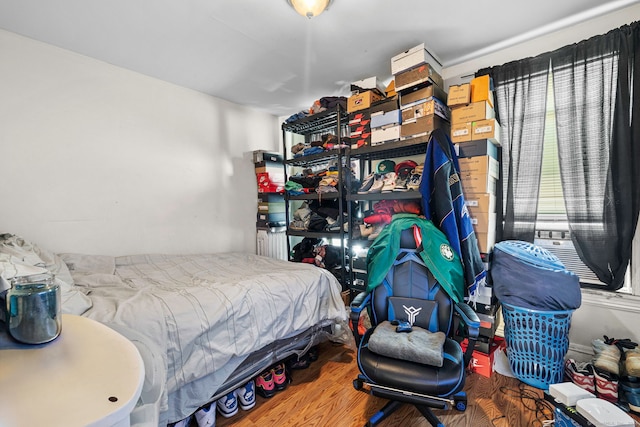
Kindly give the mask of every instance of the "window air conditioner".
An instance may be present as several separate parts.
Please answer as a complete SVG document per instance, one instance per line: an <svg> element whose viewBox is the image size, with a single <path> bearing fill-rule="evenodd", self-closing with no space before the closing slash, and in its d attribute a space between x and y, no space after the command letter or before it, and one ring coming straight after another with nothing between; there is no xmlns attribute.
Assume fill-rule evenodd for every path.
<svg viewBox="0 0 640 427"><path fill-rule="evenodd" d="M605 286L598 278L589 267L585 265L579 257L571 240L569 231L555 231L537 230L534 244L539 246L547 250L559 258L566 268L579 276L581 283Z"/></svg>

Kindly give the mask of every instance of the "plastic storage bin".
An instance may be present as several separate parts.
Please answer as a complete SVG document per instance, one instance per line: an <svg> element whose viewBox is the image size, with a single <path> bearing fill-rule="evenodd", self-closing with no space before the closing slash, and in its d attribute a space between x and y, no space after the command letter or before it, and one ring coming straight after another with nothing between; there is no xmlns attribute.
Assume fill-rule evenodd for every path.
<svg viewBox="0 0 640 427"><path fill-rule="evenodd" d="M563 311L542 311L523 308L503 303L502 305L507 355L511 369L518 379L534 387L547 390L550 384L562 382L564 371L564 358L568 349L569 341L568 336L573 310Z"/></svg>

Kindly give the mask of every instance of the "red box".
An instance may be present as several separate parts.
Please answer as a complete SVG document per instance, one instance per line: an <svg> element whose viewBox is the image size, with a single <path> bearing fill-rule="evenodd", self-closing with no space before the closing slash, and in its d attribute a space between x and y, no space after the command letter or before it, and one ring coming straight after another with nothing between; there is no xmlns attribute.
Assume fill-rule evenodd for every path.
<svg viewBox="0 0 640 427"><path fill-rule="evenodd" d="M490 353L486 354L476 350L473 352L469 367L472 372L475 372L487 378L491 377L493 370L494 355L498 348L505 345L504 340L498 337L496 337L491 344ZM467 346L467 338L460 343L463 351L465 351Z"/></svg>
<svg viewBox="0 0 640 427"><path fill-rule="evenodd" d="M257 184L259 193L269 193L284 192L284 185L282 181L284 177L274 176L267 172L262 172L260 173L256 173Z"/></svg>

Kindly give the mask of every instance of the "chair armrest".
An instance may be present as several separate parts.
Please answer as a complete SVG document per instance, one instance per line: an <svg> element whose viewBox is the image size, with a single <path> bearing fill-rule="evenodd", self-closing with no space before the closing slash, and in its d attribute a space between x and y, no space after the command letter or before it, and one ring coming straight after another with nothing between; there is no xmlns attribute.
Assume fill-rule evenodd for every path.
<svg viewBox="0 0 640 427"><path fill-rule="evenodd" d="M350 325L357 346L359 346L362 337L361 336L359 330L359 323L362 310L369 305L371 298L371 294L363 292L356 296L353 300L350 305Z"/></svg>
<svg viewBox="0 0 640 427"><path fill-rule="evenodd" d="M461 301L454 306L456 313L458 313L464 326L464 331L467 338L467 347L464 356L464 366L467 368L471 360L475 345L476 340L479 334L480 321L475 311L467 304Z"/></svg>
<svg viewBox="0 0 640 427"><path fill-rule="evenodd" d="M457 313L461 316L464 323L470 329L470 333L472 328L479 330L480 326L480 321L476 312L467 304L463 302L457 303L454 307ZM475 333L474 337L478 337L478 333Z"/></svg>

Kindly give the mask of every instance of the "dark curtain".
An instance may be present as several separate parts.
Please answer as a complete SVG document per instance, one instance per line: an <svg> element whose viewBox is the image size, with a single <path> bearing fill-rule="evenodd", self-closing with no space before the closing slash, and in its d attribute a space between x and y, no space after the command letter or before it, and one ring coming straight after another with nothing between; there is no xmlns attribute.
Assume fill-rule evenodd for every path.
<svg viewBox="0 0 640 427"><path fill-rule="evenodd" d="M504 228L501 235L504 240L512 239L533 242L534 237L542 159L549 63L548 55L511 62L507 64L478 71L476 75L489 74L493 79L496 115L501 126L503 190L504 209Z"/></svg>
<svg viewBox="0 0 640 427"><path fill-rule="evenodd" d="M631 247L639 210L640 175L638 169L640 158L640 125L638 120L640 97L640 24L635 23L560 49L551 54L558 144L562 184L572 240L580 257L611 290L618 290L622 285L631 254Z"/></svg>

